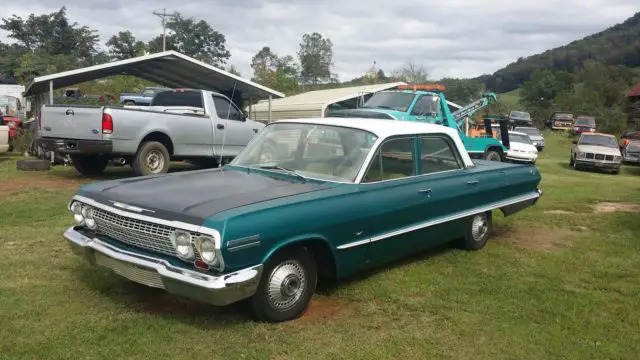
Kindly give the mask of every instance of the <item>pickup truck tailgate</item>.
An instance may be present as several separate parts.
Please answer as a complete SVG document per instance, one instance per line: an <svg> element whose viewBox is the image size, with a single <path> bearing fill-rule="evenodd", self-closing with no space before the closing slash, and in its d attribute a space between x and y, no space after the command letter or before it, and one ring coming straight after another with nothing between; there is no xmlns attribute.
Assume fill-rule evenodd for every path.
<svg viewBox="0 0 640 360"><path fill-rule="evenodd" d="M103 108L99 106L81 105L43 105L41 112L41 136L44 137L66 139L99 140L103 140L102 129L102 118Z"/></svg>

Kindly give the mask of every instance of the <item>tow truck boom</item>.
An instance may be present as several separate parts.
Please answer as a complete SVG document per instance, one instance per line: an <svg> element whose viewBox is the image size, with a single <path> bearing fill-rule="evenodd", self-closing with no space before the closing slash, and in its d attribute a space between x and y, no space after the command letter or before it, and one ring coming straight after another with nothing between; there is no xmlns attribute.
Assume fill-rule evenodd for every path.
<svg viewBox="0 0 640 360"><path fill-rule="evenodd" d="M498 101L497 100L496 94L492 92L485 92L481 99L476 100L452 113L454 119L459 130L462 131L462 127L464 118L470 116L479 110L487 106L492 102Z"/></svg>

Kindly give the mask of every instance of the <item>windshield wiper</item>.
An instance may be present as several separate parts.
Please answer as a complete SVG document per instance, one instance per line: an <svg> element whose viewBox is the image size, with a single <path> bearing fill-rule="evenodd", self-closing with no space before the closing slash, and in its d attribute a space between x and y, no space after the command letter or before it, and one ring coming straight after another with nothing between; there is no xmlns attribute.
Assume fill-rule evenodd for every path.
<svg viewBox="0 0 640 360"><path fill-rule="evenodd" d="M272 170L277 170L289 173L306 182L307 178L300 174L295 170L275 165L259 165L260 170L261 169Z"/></svg>

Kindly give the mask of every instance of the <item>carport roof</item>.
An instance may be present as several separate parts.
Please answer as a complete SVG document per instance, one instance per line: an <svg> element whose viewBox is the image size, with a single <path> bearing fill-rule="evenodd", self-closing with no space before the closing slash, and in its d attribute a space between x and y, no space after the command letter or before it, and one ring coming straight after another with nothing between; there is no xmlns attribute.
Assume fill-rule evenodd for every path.
<svg viewBox="0 0 640 360"><path fill-rule="evenodd" d="M53 81L53 88L57 89L88 81L115 75L132 75L165 86L175 88L188 88L201 89L219 92L230 92L235 87L236 91L242 92L245 98L264 99L270 96L282 98L284 94L230 73L175 51L171 50L128 59L38 77L37 76L24 92L25 97L49 92L49 81Z"/></svg>

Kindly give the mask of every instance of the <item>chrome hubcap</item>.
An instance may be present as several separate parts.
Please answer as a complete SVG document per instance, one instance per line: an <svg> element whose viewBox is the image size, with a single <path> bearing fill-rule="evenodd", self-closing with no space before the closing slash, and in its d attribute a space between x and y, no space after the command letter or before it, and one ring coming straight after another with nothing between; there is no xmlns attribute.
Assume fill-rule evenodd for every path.
<svg viewBox="0 0 640 360"><path fill-rule="evenodd" d="M160 152L156 150L151 150L148 154L146 158L146 168L151 172L156 172L160 170L164 167L164 156Z"/></svg>
<svg viewBox="0 0 640 360"><path fill-rule="evenodd" d="M473 218L472 227L472 236L474 241L481 241L485 236L488 230L488 222L486 214L478 214Z"/></svg>
<svg viewBox="0 0 640 360"><path fill-rule="evenodd" d="M269 278L267 290L267 295L270 305L277 310L284 311L294 306L302 296L304 290L307 282L305 276L302 266L297 260L288 260L275 267Z"/></svg>

